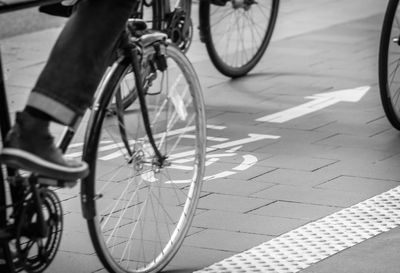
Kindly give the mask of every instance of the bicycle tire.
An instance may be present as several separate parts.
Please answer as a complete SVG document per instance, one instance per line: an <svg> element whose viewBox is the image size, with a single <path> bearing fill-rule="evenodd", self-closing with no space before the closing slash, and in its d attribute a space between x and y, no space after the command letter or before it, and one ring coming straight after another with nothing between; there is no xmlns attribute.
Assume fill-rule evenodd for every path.
<svg viewBox="0 0 400 273"><path fill-rule="evenodd" d="M107 107L130 69L130 63L126 60L119 63L96 103L99 107L92 114L89 121L84 149L84 159L89 165L91 172L82 185L82 203L91 238L98 256L107 270L114 273L141 272L157 272L166 266L177 252L191 225L200 195L204 172L205 150L205 125L204 103L199 81L190 63L180 50L171 45L166 47L162 46L162 52L167 56L168 68L166 74L158 71L156 75L150 73L154 51L153 47L145 48L142 63L144 73L149 76L156 76L146 93L146 99L152 124L152 130L157 146L162 153L168 155L169 164L155 168L150 144L147 143L137 100L126 110L119 109L119 115L107 115ZM126 140L121 140L128 137L133 156L123 157L131 154L126 146ZM193 166L181 166L182 162L193 163ZM125 130L118 129L122 122ZM159 88L165 84L172 88ZM120 114L124 114L124 119L119 118ZM137 211L139 218L133 217ZM171 75L170 81L165 79Z"/></svg>
<svg viewBox="0 0 400 273"><path fill-rule="evenodd" d="M207 51L212 62L219 72L226 76L233 78L244 76L252 70L262 58L267 48L273 33L275 26L279 8L279 0L256 1L252 0L247 1L221 0L225 4L217 5L210 3L217 0L202 0L199 7L200 29L201 40L205 43Z"/></svg>
<svg viewBox="0 0 400 273"><path fill-rule="evenodd" d="M400 53L400 45L399 41L400 37L400 26L394 23L395 18L399 8L398 4L400 0L389 0L382 27L380 41L378 66L380 95L385 114L394 128L400 130L400 103L399 99L400 95L400 80L398 70L400 63L399 55ZM390 71L392 67L394 67L394 71ZM397 42L393 39L398 39Z"/></svg>

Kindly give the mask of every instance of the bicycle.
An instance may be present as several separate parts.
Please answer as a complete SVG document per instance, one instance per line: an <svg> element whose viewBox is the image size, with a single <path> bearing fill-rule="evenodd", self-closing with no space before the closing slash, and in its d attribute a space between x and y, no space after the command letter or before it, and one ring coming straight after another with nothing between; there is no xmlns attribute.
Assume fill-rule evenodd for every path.
<svg viewBox="0 0 400 273"><path fill-rule="evenodd" d="M180 50L171 45L165 34L146 31L144 22L139 20L129 20L115 54L117 58L99 86L91 111L82 147L79 143L71 143L79 124L66 128L58 145L69 157L82 157L89 165L90 175L81 182L81 202L83 215L87 222L89 233L97 255L107 270L114 273L141 272L157 272L166 266L179 249L190 227L200 195L205 163L205 124L204 103L199 81L190 63ZM1 272L43 272L54 258L61 241L63 226L62 204L52 187L59 185L58 181L1 164L0 169L0 248L6 261ZM10 117L2 71L0 71L0 126L2 141L10 128ZM137 93L136 98L127 108L123 106L121 94L126 90L130 93ZM20 2L18 6L0 6L0 13L25 7ZM39 5L47 1L28 1L27 5ZM69 186L75 185L77 181L70 181Z"/></svg>
<svg viewBox="0 0 400 273"><path fill-rule="evenodd" d="M400 130L400 82L398 76L400 75L398 69L400 66L400 26L398 22L400 13L398 4L400 0L390 0L387 6L381 32L379 52L379 60L378 64L379 72L379 84L381 100L386 116L394 128Z"/></svg>
<svg viewBox="0 0 400 273"><path fill-rule="evenodd" d="M254 68L261 59L267 48L274 30L279 8L279 0L265 0L261 1L251 0L199 0L199 21L200 39L206 46L207 51L214 66L224 75L234 78L244 76ZM141 0L134 15L136 17L143 18L152 25L152 28L167 33L170 38L182 51L186 52L190 46L193 35L193 25L191 17L192 0Z"/></svg>

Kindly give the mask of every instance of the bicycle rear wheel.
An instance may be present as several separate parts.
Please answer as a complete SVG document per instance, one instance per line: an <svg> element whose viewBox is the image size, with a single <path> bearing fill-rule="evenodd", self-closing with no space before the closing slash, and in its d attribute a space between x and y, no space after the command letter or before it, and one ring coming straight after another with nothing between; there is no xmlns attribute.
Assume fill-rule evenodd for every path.
<svg viewBox="0 0 400 273"><path fill-rule="evenodd" d="M199 82L191 65L182 53L174 47L161 45L161 51L166 56L168 67L164 72L155 69L155 49L151 47L145 49L142 64L142 75L146 75L144 84L146 91L145 97L154 139L159 150L167 159L162 165L158 164L156 157L145 131L138 100L134 101L130 107L123 112L118 93L121 88L134 88L131 65L126 61L121 62L106 85L104 94L98 99L99 110L93 113L89 124L83 158L89 163L91 173L82 186L82 196L83 206L91 237L98 255L105 267L111 272L157 272L167 265L178 250L190 227L200 195L204 172L205 150L205 119L202 93ZM106 106L114 99L117 103L117 115L105 115L108 111Z"/></svg>
<svg viewBox="0 0 400 273"><path fill-rule="evenodd" d="M400 17L399 4L398 6L399 0L390 0L387 7L381 33L379 53L379 82L381 101L386 115L391 124L397 129L400 130L400 69L399 71L400 63L400 27L399 23Z"/></svg>
<svg viewBox="0 0 400 273"><path fill-rule="evenodd" d="M199 9L201 37L206 46L209 55L214 66L224 75L234 78L246 75L261 59L270 41L275 25L278 13L279 5L279 0L264 0L260 1L250 0L201 0Z"/></svg>

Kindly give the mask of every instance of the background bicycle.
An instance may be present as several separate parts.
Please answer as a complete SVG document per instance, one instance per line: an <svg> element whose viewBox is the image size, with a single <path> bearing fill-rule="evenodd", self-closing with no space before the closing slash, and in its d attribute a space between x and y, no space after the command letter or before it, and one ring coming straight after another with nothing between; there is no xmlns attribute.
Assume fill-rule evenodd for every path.
<svg viewBox="0 0 400 273"><path fill-rule="evenodd" d="M400 20L399 0L390 0L388 3L381 32L381 36L379 52L379 84L382 104L386 115L391 124L397 129L400 130L400 73L399 69L400 65L400 31L399 18Z"/></svg>
<svg viewBox="0 0 400 273"><path fill-rule="evenodd" d="M261 59L267 48L275 26L279 7L279 0L265 0L261 1L249 0L200 0L199 5L199 28L201 41L205 43L210 59L218 70L226 76L235 78L246 75ZM188 51L195 29L192 18L192 0L141 0L134 16L143 18L152 25L153 29L161 30L168 34L172 41L184 51Z"/></svg>
<svg viewBox="0 0 400 273"><path fill-rule="evenodd" d="M193 218L200 192L204 169L205 145L205 122L203 100L199 82L191 65L181 52L166 41L166 35L158 33L144 34L144 22L130 21L128 25L115 61L99 88L88 122L87 132L82 145L71 145L69 153L78 153L90 164L91 173L81 185L82 208L96 252L106 268L111 272L157 272L171 260L185 237ZM1 166L0 179L0 237L1 249L8 262L4 272L43 272L55 256L60 243L63 226L63 216L61 203L50 186L58 185L56 181L18 170ZM1 77L1 130L3 139L10 125L5 89ZM75 132L73 128L67 128L60 141L62 150L66 151ZM129 93L138 92L136 99L127 108L123 106L121 93L128 89ZM178 160L184 160L190 168L175 168ZM182 185L173 182L182 179L188 180L188 184ZM107 150L115 149L113 154L104 154ZM188 131L192 132L191 137L186 137Z"/></svg>

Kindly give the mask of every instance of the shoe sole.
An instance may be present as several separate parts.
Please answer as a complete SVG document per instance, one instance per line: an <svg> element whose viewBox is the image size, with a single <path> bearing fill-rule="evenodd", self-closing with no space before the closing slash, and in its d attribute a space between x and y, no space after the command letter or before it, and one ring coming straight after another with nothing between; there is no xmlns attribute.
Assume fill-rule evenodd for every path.
<svg viewBox="0 0 400 273"><path fill-rule="evenodd" d="M50 162L30 153L18 149L8 148L4 148L0 156L0 160L3 164L8 165L12 167L25 170L45 176L51 178L63 180L68 181L80 179L85 177L89 174L88 165L84 162L82 162L82 166L76 167L75 168L67 167Z"/></svg>

